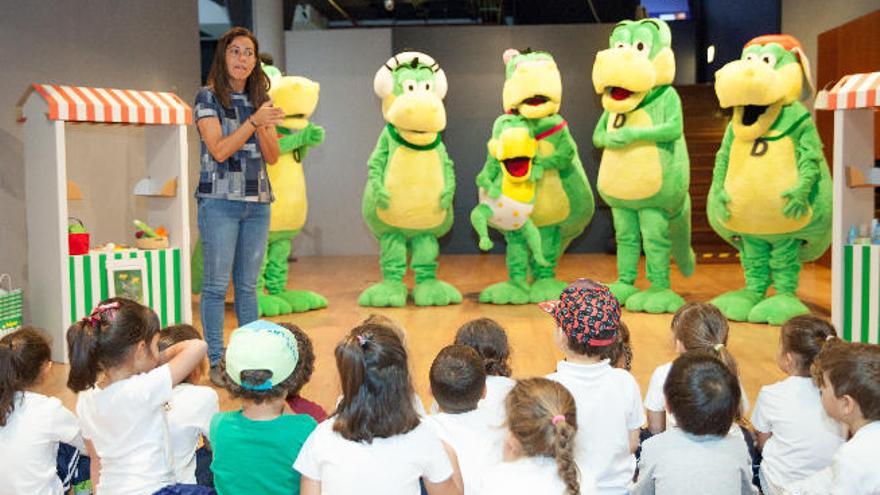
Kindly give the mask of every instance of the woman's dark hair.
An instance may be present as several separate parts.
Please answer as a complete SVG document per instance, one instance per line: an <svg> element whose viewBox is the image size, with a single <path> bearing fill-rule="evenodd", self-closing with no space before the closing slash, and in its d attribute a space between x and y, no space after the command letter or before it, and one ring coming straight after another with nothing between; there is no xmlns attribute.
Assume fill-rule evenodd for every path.
<svg viewBox="0 0 880 495"><path fill-rule="evenodd" d="M483 361L477 352L472 348L461 345L451 345L442 349L435 358L430 369L429 376L432 394L443 412L455 414L471 411L477 408L478 403L482 397L486 384L486 374L483 368Z"/></svg>
<svg viewBox="0 0 880 495"><path fill-rule="evenodd" d="M413 389L408 370L407 354L398 336L387 327L373 324L363 324L353 329L335 348L335 357L342 387L342 397L334 413L335 419L333 430L350 441L372 443L373 438L386 438L409 432L418 426L420 421L413 405Z"/></svg>
<svg viewBox="0 0 880 495"><path fill-rule="evenodd" d="M298 326L290 323L278 323L278 325L284 327L296 338L299 358L293 372L283 381L265 390L255 390L251 388L245 388L231 380L226 370L225 355L219 363L224 388L229 392L231 397L250 400L258 404L279 397L285 397L298 392L311 376L314 364L314 354L310 340ZM253 386L261 385L273 377L269 370L246 370L241 372L241 381Z"/></svg>
<svg viewBox="0 0 880 495"><path fill-rule="evenodd" d="M739 417L741 389L737 378L725 363L716 357L703 351L688 351L680 356L674 361L664 386L664 392L670 412L674 415L678 426L684 431L697 435L727 435L734 421Z"/></svg>
<svg viewBox="0 0 880 495"><path fill-rule="evenodd" d="M543 456L555 459L559 476L566 486L566 495L580 495L580 475L574 457L574 444L577 431L577 416L575 400L569 391L561 384L544 378L530 378L518 381L507 397L505 404L507 418L506 423L510 432L519 443L523 454L530 457Z"/></svg>
<svg viewBox="0 0 880 495"><path fill-rule="evenodd" d="M457 332L454 343L473 348L482 358L486 375L510 377L512 373L509 363L510 355L510 347L506 332L502 326L492 319L486 318L480 318L467 322L461 326Z"/></svg>
<svg viewBox="0 0 880 495"><path fill-rule="evenodd" d="M15 394L35 384L39 378L44 366L51 358L51 351L48 340L42 332L30 327L25 327L0 339L0 427L6 426L8 420L15 408Z"/></svg>
<svg viewBox="0 0 880 495"><path fill-rule="evenodd" d="M621 368L631 372L633 356L630 333L625 323L621 320L619 324L617 339L614 344L607 346L607 350L604 357L609 360L611 366Z"/></svg>
<svg viewBox="0 0 880 495"><path fill-rule="evenodd" d="M727 318L713 305L706 303L692 302L687 303L677 310L672 319L671 326L674 335L682 344L686 351L703 351L715 355L729 368L734 375L738 376L738 367L735 359L727 347L729 327Z"/></svg>
<svg viewBox="0 0 880 495"><path fill-rule="evenodd" d="M792 318L783 324L780 335L780 341L783 352L790 352L795 362L797 376L811 377L810 370L814 360L826 343L836 339L837 334L832 325L825 320L813 315L800 315Z"/></svg>
<svg viewBox="0 0 880 495"><path fill-rule="evenodd" d="M880 421L880 346L875 344L849 343L833 338L820 352L815 359L812 370L814 379L819 387L825 386L825 373L833 389L834 395L839 398L848 395L857 403L864 418L869 421Z"/></svg>
<svg viewBox="0 0 880 495"><path fill-rule="evenodd" d="M255 66L247 80L245 90L248 94L252 105L256 109L269 99L268 92L270 85L270 81L263 71L257 55L259 51L258 41L250 31L241 27L233 27L221 36L218 41L215 50L211 68L208 76L207 82L224 108L231 108L230 94L232 90L228 77L228 68L226 62L226 53L229 45L236 37L245 37L251 40L254 46L254 60Z"/></svg>
<svg viewBox="0 0 880 495"><path fill-rule="evenodd" d="M123 363L129 357L132 347L143 341L149 348L154 336L159 332L160 324L158 317L151 309L131 300L123 298L111 298L101 302L89 316L72 324L67 331L67 340L70 368L67 385L73 392L79 392L93 387L97 380L98 373Z"/></svg>

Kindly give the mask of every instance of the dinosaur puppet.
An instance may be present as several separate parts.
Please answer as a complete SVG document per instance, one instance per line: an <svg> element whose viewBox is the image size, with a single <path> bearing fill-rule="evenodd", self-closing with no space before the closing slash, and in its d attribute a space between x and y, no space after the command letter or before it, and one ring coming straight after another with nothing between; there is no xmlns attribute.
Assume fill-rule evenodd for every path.
<svg viewBox="0 0 880 495"><path fill-rule="evenodd" d="M502 99L504 112L522 117L538 143L537 152L532 164L532 175L536 181L534 205L530 219L539 230L542 247L540 252L547 261L546 265L539 264L538 251L522 249L516 244L512 253L509 244L507 254L508 280L491 285L482 291L479 298L481 302L496 304L520 304L556 299L567 284L555 278L555 270L560 257L574 238L581 234L592 218L595 207L593 195L579 157L576 144L563 117L559 114L562 98L562 84L560 72L552 56L546 52L510 49L504 52L503 58L506 68ZM498 190L493 181L502 173L502 166L498 159L490 153L483 169L477 177L477 186L487 191ZM529 286L527 275L530 268L533 281Z"/></svg>
<svg viewBox="0 0 880 495"><path fill-rule="evenodd" d="M419 52L402 52L389 59L378 71L374 79L374 91L382 100L383 116L387 123L368 162L368 178L361 208L367 225L380 243L380 263L383 280L361 292L358 303L363 306L405 306L408 290L403 281L409 251L415 280L412 296L416 305L427 306L461 303L461 293L451 285L436 278L439 249L437 238L449 231L453 222L452 204L455 188L453 163L448 156L440 134L446 125L445 109L442 101L447 91L447 82L444 72L430 56Z"/></svg>
<svg viewBox="0 0 880 495"><path fill-rule="evenodd" d="M593 142L597 148L604 148L598 174L597 188L603 200L611 206L616 235L618 280L608 285L616 298L630 310L654 313L675 312L685 301L670 288L670 256L686 277L694 271L695 257L690 245L691 231L691 205L689 193L689 160L685 144L680 97L671 85L676 73L669 26L659 19L619 22L608 39L611 48L598 52L593 69L593 82L597 93L601 94L604 111L594 131ZM635 285L641 248L645 250L647 278L652 287L639 292Z"/></svg>
<svg viewBox="0 0 880 495"><path fill-rule="evenodd" d="M488 144L488 154L503 165L494 169L501 172L492 180L493 184L489 190L481 188L479 192L480 203L471 211L471 221L480 238L479 245L482 250L491 250L493 244L488 234L489 225L502 232L506 240L508 256L515 256L515 252L530 250L538 264L547 265L542 253L540 232L530 217L533 210L536 194L536 179L532 162L538 146L524 119L519 115L506 114L497 118L493 126L492 137ZM516 278L526 288L526 274L524 270Z"/></svg>
<svg viewBox="0 0 880 495"><path fill-rule="evenodd" d="M796 315L808 313L808 309L796 296L801 262L814 260L826 252L831 240L832 183L818 133L807 109L799 102L804 77L812 89L808 62L798 41L789 35L768 35L753 39L745 45L740 59L727 64L716 73L715 90L722 108L733 108L733 115L717 155L707 206L708 220L717 233L739 250L746 286L742 289L722 294L711 301L731 320L781 324ZM775 296L765 297L771 284L775 289Z"/></svg>
<svg viewBox="0 0 880 495"><path fill-rule="evenodd" d="M263 317L322 308L328 306L325 298L311 291L299 290L286 290L288 278L288 259L291 249L291 241L300 231L305 223L307 214L307 198L302 163L310 147L320 145L324 138L324 128L308 122L318 103L320 85L303 77L284 76L274 80L270 92L274 105L284 110L285 118L282 124L276 127L279 137L280 156L277 162L268 166L267 171L275 196L271 211L267 250L257 287L259 312Z"/></svg>

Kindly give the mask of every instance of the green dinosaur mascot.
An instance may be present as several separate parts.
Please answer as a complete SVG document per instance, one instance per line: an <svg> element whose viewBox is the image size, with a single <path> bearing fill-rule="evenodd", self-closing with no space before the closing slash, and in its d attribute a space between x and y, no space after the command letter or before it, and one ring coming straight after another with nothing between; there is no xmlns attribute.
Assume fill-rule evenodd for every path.
<svg viewBox="0 0 880 495"><path fill-rule="evenodd" d="M822 144L809 112L799 101L804 77L811 86L808 63L797 40L789 35L769 35L752 39L744 48L741 58L726 65L716 73L715 90L722 108L733 108L733 115L717 155L707 206L708 220L718 234L739 250L746 283L745 288L723 294L710 301L732 320L779 325L796 315L808 313L808 309L796 296L801 262L816 259L826 251L831 241L832 190L830 173L822 152ZM765 297L771 284L775 289L775 296Z"/></svg>
<svg viewBox="0 0 880 495"><path fill-rule="evenodd" d="M593 68L593 83L605 109L593 133L594 147L604 148L598 174L597 188L603 200L611 206L616 235L618 280L608 285L616 298L630 310L654 313L674 312L684 304L684 299L670 288L670 258L674 259L681 272L687 276L694 271L695 257L690 245L691 231L691 205L689 193L689 160L685 144L680 97L671 85L676 71L669 27L665 22L653 19L618 22L609 39L610 48L599 52ZM646 270L650 288L640 291L634 287L642 247L646 255Z"/></svg>
<svg viewBox="0 0 880 495"><path fill-rule="evenodd" d="M532 164L538 145L524 119L520 115L506 114L497 118L493 126L492 137L487 146L489 155L503 165L494 169L501 172L492 181L492 187L488 190L479 188L479 203L471 212L471 222L479 237L479 245L482 250L489 250L494 246L488 234L489 225L502 232L507 244L508 258L522 257L530 251L539 265L546 266L547 262L543 256L540 232L530 217L533 210L536 194L536 174ZM527 281L526 265L522 263L520 273L510 273L511 282L521 284L526 295Z"/></svg>
<svg viewBox="0 0 880 495"><path fill-rule="evenodd" d="M282 124L276 127L279 137L280 156L277 162L266 168L276 198L272 205L267 250L257 287L259 312L263 316L273 316L295 312L303 312L328 306L325 298L311 291L286 289L288 278L288 259L291 249L291 240L299 233L306 221L307 211L306 187L302 164L309 148L321 144L324 138L324 129L308 121L318 102L319 84L302 77L286 76L274 80L269 93L274 105L285 110L285 118Z"/></svg>
<svg viewBox="0 0 880 495"><path fill-rule="evenodd" d="M547 52L507 49L502 56L506 67L502 99L505 112L522 118L537 141L537 152L533 160L531 175L535 181L535 196L530 218L539 231L541 239L541 250L533 249L531 253L519 243L514 243L512 252L509 244L507 254L508 280L491 285L480 292L480 302L496 304L521 304L556 299L567 284L555 278L555 271L559 259L572 240L581 234L592 218L595 207L594 198L579 157L576 144L563 117L559 114L562 98L562 83L560 73L553 57ZM502 164L491 152L476 181L478 187L488 192L490 198L501 192L495 182L502 173ZM533 281L529 286L526 275L530 268ZM546 264L540 263L539 252L546 260Z"/></svg>
<svg viewBox="0 0 880 495"><path fill-rule="evenodd" d="M324 129L307 121L318 104L319 85L303 77L281 76L279 72L272 80L270 92L274 105L284 109L286 117L282 125L277 126L281 154L277 162L268 166L267 171L276 198L272 205L267 249L257 286L259 315L264 316L273 316L322 308L327 306L327 300L320 295L310 291L286 289L288 278L288 259L291 248L291 241L301 230L306 220L307 210L306 188L302 165L309 148L320 144L324 138ZM192 259L193 281L193 293L199 293L201 289L203 262L200 239L196 244Z"/></svg>
<svg viewBox="0 0 880 495"><path fill-rule="evenodd" d="M453 222L452 202L455 190L455 179L453 165L442 142L441 131L446 127L446 116L443 102L447 89L445 73L430 56L419 52L403 52L392 57L379 69L374 79L374 92L381 98L383 115L387 123L368 162L368 178L363 198L362 209L367 226L379 241L382 281L371 286L361 293L358 303L363 306L385 307L405 305L408 291L403 281L409 251L415 281L412 296L417 306L439 306L461 303L461 293L451 285L436 278L439 249L437 238L449 231Z"/></svg>

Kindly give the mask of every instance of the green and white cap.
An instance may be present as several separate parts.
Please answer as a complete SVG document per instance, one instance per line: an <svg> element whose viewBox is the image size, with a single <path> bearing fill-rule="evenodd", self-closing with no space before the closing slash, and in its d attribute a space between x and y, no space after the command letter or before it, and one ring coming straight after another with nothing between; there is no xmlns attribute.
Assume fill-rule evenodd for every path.
<svg viewBox="0 0 880 495"><path fill-rule="evenodd" d="M275 323L264 320L257 320L233 331L225 353L226 371L233 382L249 390L268 390L287 379L293 373L299 358L298 346L295 336L287 329ZM243 371L268 370L273 374L263 384L256 385L242 383L241 375Z"/></svg>

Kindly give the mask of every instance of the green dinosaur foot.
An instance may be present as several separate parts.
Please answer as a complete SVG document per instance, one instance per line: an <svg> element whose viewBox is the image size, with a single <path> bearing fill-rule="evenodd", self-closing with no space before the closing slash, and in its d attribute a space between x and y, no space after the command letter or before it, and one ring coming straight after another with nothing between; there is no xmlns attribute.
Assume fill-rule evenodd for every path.
<svg viewBox="0 0 880 495"><path fill-rule="evenodd" d="M530 303L530 295L528 285L523 282L504 281L489 286L482 291L479 296L479 301L483 303L503 305L504 304L511 304L518 305Z"/></svg>
<svg viewBox="0 0 880 495"><path fill-rule="evenodd" d="M561 292L569 284L554 278L544 278L535 281L530 288L529 295L530 301L535 303L540 302L559 299Z"/></svg>
<svg viewBox="0 0 880 495"><path fill-rule="evenodd" d="M376 307L402 307L406 305L407 291L407 286L402 282L384 281L373 285L361 293L358 300L359 306Z"/></svg>
<svg viewBox="0 0 880 495"><path fill-rule="evenodd" d="M482 251L486 251L491 250L494 246L494 244L492 240L488 237L481 237L479 241L479 247Z"/></svg>
<svg viewBox="0 0 880 495"><path fill-rule="evenodd" d="M809 310L794 294L788 293L777 294L762 301L753 307L748 315L748 321L754 323L768 323L772 325L781 325L793 317L798 315L809 314Z"/></svg>
<svg viewBox="0 0 880 495"><path fill-rule="evenodd" d="M311 291L303 290L288 290L275 295L288 303L291 307L294 314L327 307L327 300L321 295Z"/></svg>
<svg viewBox="0 0 880 495"><path fill-rule="evenodd" d="M617 281L607 284L608 288L618 301L622 307L632 295L638 292L638 290L634 285L617 280Z"/></svg>
<svg viewBox="0 0 880 495"><path fill-rule="evenodd" d="M276 316L284 314L288 314L292 312L291 305L283 299L277 296L265 294L257 294L259 316Z"/></svg>
<svg viewBox="0 0 880 495"><path fill-rule="evenodd" d="M443 306L461 303L462 297L459 291L451 285L445 282L438 280L428 280L428 281L417 283L412 292L414 302L418 306Z"/></svg>
<svg viewBox="0 0 880 495"><path fill-rule="evenodd" d="M730 320L737 321L747 321L751 310L763 299L763 296L745 288L739 290L728 292L717 297L709 302L718 308L724 316Z"/></svg>
<svg viewBox="0 0 880 495"><path fill-rule="evenodd" d="M627 300L626 305L626 309L635 312L645 312L654 314L667 313L673 313L686 303L683 298L672 290L667 288L652 287L642 291L638 292L630 296Z"/></svg>

